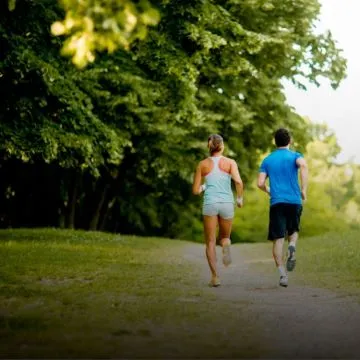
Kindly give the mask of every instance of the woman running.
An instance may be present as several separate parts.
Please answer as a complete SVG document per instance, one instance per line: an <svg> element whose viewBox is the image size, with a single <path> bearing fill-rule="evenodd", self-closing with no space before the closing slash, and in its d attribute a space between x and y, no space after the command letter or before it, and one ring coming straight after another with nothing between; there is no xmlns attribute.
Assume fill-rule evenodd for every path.
<svg viewBox="0 0 360 360"><path fill-rule="evenodd" d="M230 237L234 213L234 196L231 187L231 178L235 183L237 195L236 205L241 208L243 205L243 185L237 165L235 161L229 158L222 156L224 149L224 145L223 138L219 135L215 134L208 137L208 148L211 156L201 161L197 166L193 182L193 193L198 196L204 191L203 209L202 209L206 247L206 255L212 276L209 285L215 287L220 285L220 281L217 270L216 263L216 232L218 224L219 226L219 237L223 255L223 262L226 267L231 263L230 248L231 242ZM205 179L205 183L201 185L203 177Z"/></svg>

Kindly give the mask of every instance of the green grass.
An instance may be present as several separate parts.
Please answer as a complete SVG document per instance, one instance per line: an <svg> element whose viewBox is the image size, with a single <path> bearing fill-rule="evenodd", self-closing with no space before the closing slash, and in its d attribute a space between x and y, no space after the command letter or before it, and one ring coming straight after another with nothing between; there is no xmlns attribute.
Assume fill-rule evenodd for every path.
<svg viewBox="0 0 360 360"><path fill-rule="evenodd" d="M238 324L237 315L232 315L233 323L221 325L221 320L231 310L216 306L214 293L199 282L199 270L181 257L181 249L189 243L164 239L142 238L81 231L66 231L47 229L37 230L0 230L0 358L41 358L154 357L185 357L188 353L193 356L226 356L229 343L226 331L237 331ZM251 326L246 328L247 336L252 335ZM252 356L258 349L248 350Z"/></svg>
<svg viewBox="0 0 360 360"><path fill-rule="evenodd" d="M197 265L183 257L184 247L189 246L187 242L156 238L143 238L92 232L44 229L24 230L0 230L0 358L168 358L219 358L238 357L253 358L264 354L257 340L258 330L253 323L245 323L246 304L219 301L215 294L217 290L207 288L200 278L200 270ZM360 300L360 254L359 231L350 231L341 235L331 234L310 238L300 238L297 251L298 263L292 281L302 284L328 288L356 295ZM238 245L245 259L271 259L271 242L263 244L250 244ZM273 262L256 263L255 276L260 271L275 271Z"/></svg>
<svg viewBox="0 0 360 360"><path fill-rule="evenodd" d="M338 289L349 293L360 294L360 244L359 240L360 232L355 230L339 234L330 233L320 236L304 239L299 241L298 254L298 264L297 271L303 280L311 281L315 285L322 286L333 289Z"/></svg>
<svg viewBox="0 0 360 360"><path fill-rule="evenodd" d="M350 230L341 234L329 233L320 236L305 238L300 237L297 248L297 266L294 275L294 279L299 283L325 288L355 295L360 299L360 230ZM246 257L252 256L261 259L272 259L271 253L272 245L269 241L267 244L244 245L242 251ZM273 262L261 265L264 271L268 271L274 267ZM259 268L259 264L255 265Z"/></svg>

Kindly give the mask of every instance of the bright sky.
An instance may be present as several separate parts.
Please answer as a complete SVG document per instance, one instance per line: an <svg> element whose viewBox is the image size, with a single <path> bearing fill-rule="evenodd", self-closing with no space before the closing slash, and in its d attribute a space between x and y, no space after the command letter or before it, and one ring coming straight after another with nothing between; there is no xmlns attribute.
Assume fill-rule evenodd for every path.
<svg viewBox="0 0 360 360"><path fill-rule="evenodd" d="M326 30L330 30L335 38L338 42L338 46L343 50L343 54L348 61L347 77L336 91L332 90L328 82L324 81L322 87L309 86L307 91L303 91L296 89L291 83L285 83L285 92L289 104L293 106L300 115L307 116L316 122L327 123L329 127L335 131L340 147L341 145L342 151L337 160L341 162L351 160L360 164L360 50L358 36L360 29L359 21L360 7L360 0L320 0L322 7L320 22L317 27L319 31Z"/></svg>

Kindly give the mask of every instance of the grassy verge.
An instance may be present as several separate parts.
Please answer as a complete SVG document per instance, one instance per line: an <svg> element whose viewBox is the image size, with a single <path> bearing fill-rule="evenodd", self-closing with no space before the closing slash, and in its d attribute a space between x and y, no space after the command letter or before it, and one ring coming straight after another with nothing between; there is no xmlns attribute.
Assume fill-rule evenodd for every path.
<svg viewBox="0 0 360 360"><path fill-rule="evenodd" d="M316 285L326 287L360 295L360 252L359 231L350 231L340 234L335 234L331 233L321 236L305 239L299 242L299 252L298 250L299 264L297 271L303 280L307 279Z"/></svg>
<svg viewBox="0 0 360 360"><path fill-rule="evenodd" d="M239 320L232 314L232 322L223 324L222 320L230 310L216 306L214 294L203 286L199 286L198 270L181 257L181 249L188 243L163 239L140 238L78 231L45 230L12 230L0 231L0 352L2 358L58 358L151 357L155 358L197 357L228 356L227 350L231 345L226 332L237 331ZM241 356L255 356L256 348L251 349L251 339L256 339L250 326L243 333L250 338L248 352L241 348Z"/></svg>
<svg viewBox="0 0 360 360"><path fill-rule="evenodd" d="M359 242L360 231L355 230L342 233L343 234L330 233L320 236L305 238L300 237L297 248L297 266L293 277L298 283L305 284L310 284L316 287L321 287L344 292L344 293L358 295L360 300L360 240ZM271 243L264 244L244 245L242 251L245 257L254 257L258 259L271 259ZM266 262L261 267L265 272L274 267L273 262ZM259 264L255 265L259 268Z"/></svg>

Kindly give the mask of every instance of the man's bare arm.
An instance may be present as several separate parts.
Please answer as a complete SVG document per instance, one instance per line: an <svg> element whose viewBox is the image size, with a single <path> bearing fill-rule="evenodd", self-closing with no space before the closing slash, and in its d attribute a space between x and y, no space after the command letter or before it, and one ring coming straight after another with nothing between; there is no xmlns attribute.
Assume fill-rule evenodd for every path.
<svg viewBox="0 0 360 360"><path fill-rule="evenodd" d="M308 167L305 159L303 158L298 158L296 161L298 168L299 166L300 172L301 192L302 199L305 200L306 200L307 196L308 180L308 176L309 172L308 171Z"/></svg>
<svg viewBox="0 0 360 360"><path fill-rule="evenodd" d="M263 172L260 172L258 176L258 180L257 184L258 188L270 195L270 189L266 184L267 174Z"/></svg>

